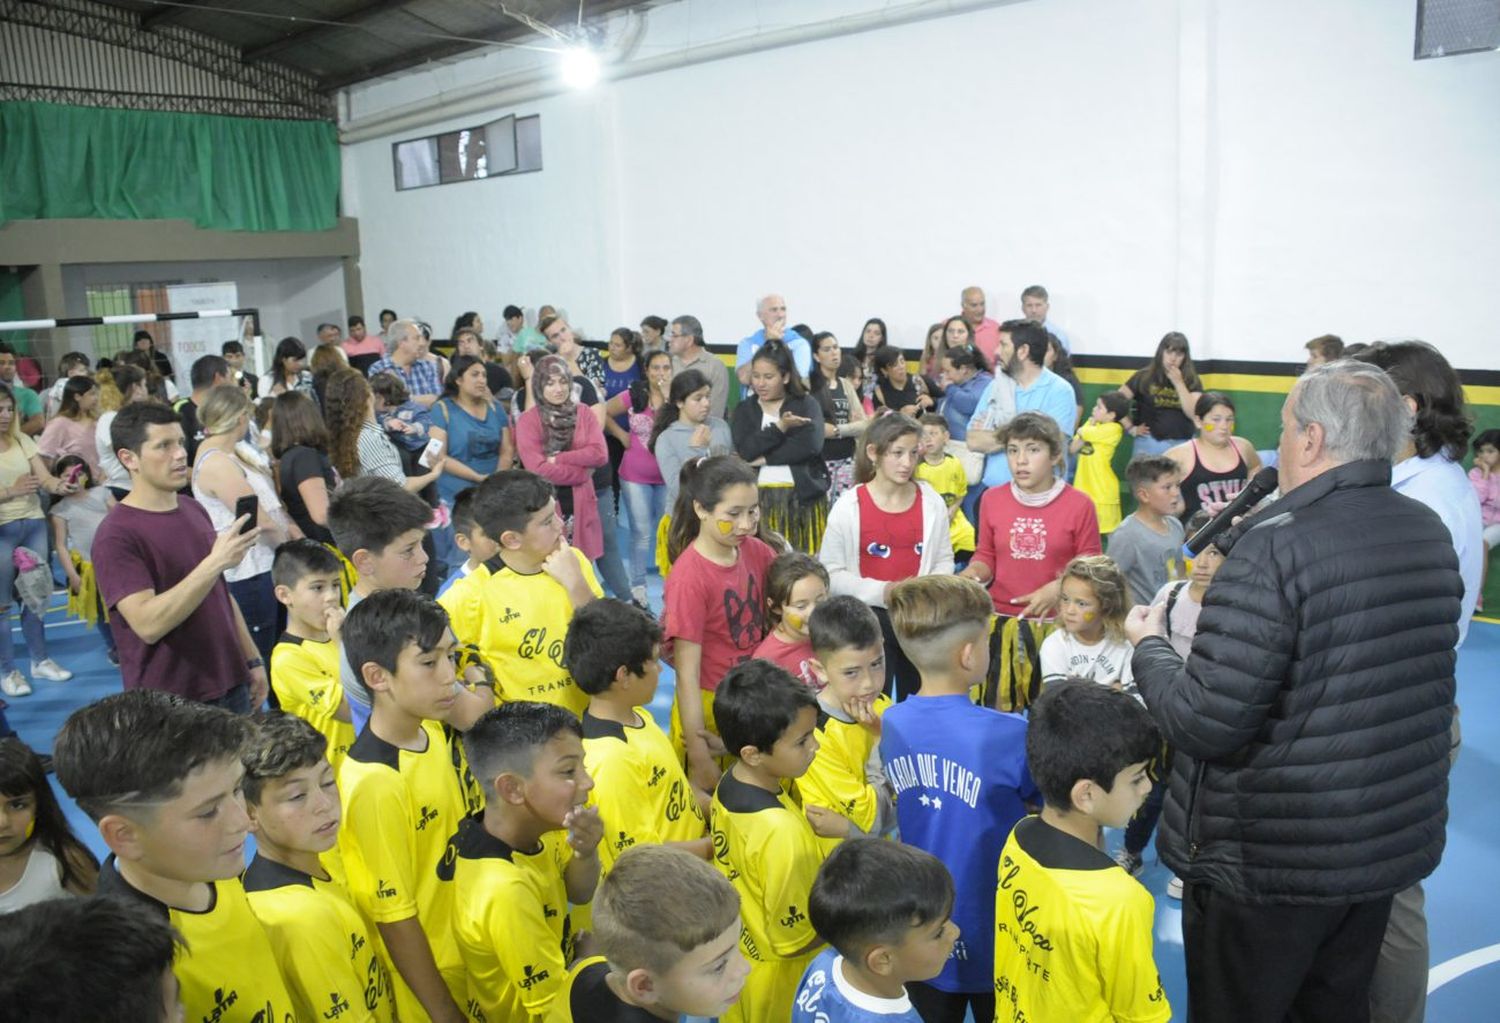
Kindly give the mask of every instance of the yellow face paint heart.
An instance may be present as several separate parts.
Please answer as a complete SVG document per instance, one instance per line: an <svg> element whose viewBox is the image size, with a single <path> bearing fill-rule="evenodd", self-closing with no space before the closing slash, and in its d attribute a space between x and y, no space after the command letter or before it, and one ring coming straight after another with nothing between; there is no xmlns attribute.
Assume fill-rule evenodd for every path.
<svg viewBox="0 0 1500 1023"><path fill-rule="evenodd" d="M1207 433L1212 433L1215 429L1215 425L1211 423L1205 423L1203 426L1203 430Z"/></svg>
<svg viewBox="0 0 1500 1023"><path fill-rule="evenodd" d="M1096 617L1095 613L1091 612L1084 612L1083 617L1084 622L1092 622Z"/></svg>
<svg viewBox="0 0 1500 1023"><path fill-rule="evenodd" d="M784 613L784 620L788 627L795 631L802 631L806 624L806 618L789 612Z"/></svg>
<svg viewBox="0 0 1500 1023"><path fill-rule="evenodd" d="M27 823L25 830L25 839L28 840L32 837L35 830L35 818Z"/></svg>
<svg viewBox="0 0 1500 1023"><path fill-rule="evenodd" d="M726 536L730 535L733 531L734 526L731 521L719 520L716 525L721 535Z"/></svg>

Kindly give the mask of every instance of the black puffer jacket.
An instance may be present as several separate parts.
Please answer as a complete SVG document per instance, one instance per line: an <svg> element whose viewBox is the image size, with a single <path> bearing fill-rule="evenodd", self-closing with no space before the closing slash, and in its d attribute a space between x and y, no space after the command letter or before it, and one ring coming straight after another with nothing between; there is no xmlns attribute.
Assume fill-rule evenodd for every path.
<svg viewBox="0 0 1500 1023"><path fill-rule="evenodd" d="M1185 880L1209 885L1242 902L1333 904L1373 899L1400 891L1434 871L1444 848L1457 624L1463 588L1449 531L1431 509L1390 489L1390 464L1362 460L1340 466L1309 481L1231 531L1224 544L1232 549L1206 593L1190 658L1184 663L1163 638L1143 640L1133 656L1134 679L1166 739L1178 751L1158 844L1163 857Z"/></svg>

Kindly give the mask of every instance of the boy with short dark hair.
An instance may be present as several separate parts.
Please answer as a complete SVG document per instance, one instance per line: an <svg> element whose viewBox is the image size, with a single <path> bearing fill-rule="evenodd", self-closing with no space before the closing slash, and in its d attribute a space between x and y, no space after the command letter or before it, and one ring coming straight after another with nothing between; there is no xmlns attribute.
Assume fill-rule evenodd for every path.
<svg viewBox="0 0 1500 1023"><path fill-rule="evenodd" d="M1143 1023L1162 1023L1172 1017L1153 958L1154 901L1146 890L1099 848L1100 828L1125 826L1151 790L1146 764L1159 751L1161 738L1144 707L1129 695L1083 680L1069 680L1048 686L1030 708L1026 758L1045 800L1041 814L1021 820L1007 840L999 861L995 937L994 984L998 1000L1018 1019L1126 1019Z"/></svg>
<svg viewBox="0 0 1500 1023"><path fill-rule="evenodd" d="M258 850L242 878L251 908L267 932L293 1001L296 1020L334 1019L372 1023L394 1020L395 1004L388 970L377 954L378 947L343 883L324 863L323 856L341 864L336 849L341 811L333 767L325 754L328 740L306 721L290 713L272 713L257 719L253 738L240 757L245 770L242 790Z"/></svg>
<svg viewBox="0 0 1500 1023"><path fill-rule="evenodd" d="M825 808L839 819L828 819L846 837L864 834L884 835L894 826L894 808L878 754L880 719L892 703L883 693L886 681L885 644L878 620L869 606L856 597L845 595L828 598L817 606L807 622L814 655L811 666L823 688L817 693L818 711L815 735L819 747L811 766L797 784L810 813ZM821 837L819 843L825 855L837 847L839 837Z"/></svg>
<svg viewBox="0 0 1500 1023"><path fill-rule="evenodd" d="M921 458L915 468L915 479L927 481L944 500L948 507L950 518L950 538L956 559L967 559L975 550L976 538L974 526L962 512L962 503L968 489L967 475L959 459L946 450L951 434L947 419L941 413L929 412L920 417Z"/></svg>
<svg viewBox="0 0 1500 1023"><path fill-rule="evenodd" d="M98 1019L104 1010L119 1023L180 1023L184 1018L178 983L171 969L181 941L164 915L130 901L108 898L57 898L33 904L6 916L0 935L0 1001L8 1018L52 1021Z"/></svg>
<svg viewBox="0 0 1500 1023"><path fill-rule="evenodd" d="M1108 551L1126 577L1133 602L1145 605L1169 579L1185 577L1183 553L1184 526L1176 516L1181 507L1180 483L1181 469L1167 456L1144 456L1132 459L1126 470L1127 484L1137 500L1137 508L1109 536Z"/></svg>
<svg viewBox="0 0 1500 1023"><path fill-rule="evenodd" d="M245 369L245 355L243 345L239 340L226 340L221 347L221 354L231 371L231 380L246 390L253 401L259 398L258 388L259 380L257 375Z"/></svg>
<svg viewBox="0 0 1500 1023"><path fill-rule="evenodd" d="M597 810L584 805L592 785L585 768L579 720L565 709L546 703L527 701L505 704L484 714L464 736L464 749L485 792L485 811L462 821L451 838L439 874L453 883L455 902L453 928L466 975L466 1004L470 1019L487 1023L524 1023L544 1017L564 983L576 940L570 929L569 905L590 902L599 876L598 847L603 830Z"/></svg>
<svg viewBox="0 0 1500 1023"><path fill-rule="evenodd" d="M1039 796L1025 765L1025 718L974 705L969 692L984 678L988 660L988 636L993 616L992 599L977 582L957 576L930 576L902 581L892 589L888 605L897 639L922 678L920 691L884 714L879 753L896 794L896 814L902 841L932 853L948 867L958 893L953 916L961 932L954 954L934 978L909 984L908 991L924 1020L962 1022L971 1007L976 1020L994 1019L992 964L994 867L1008 832Z"/></svg>
<svg viewBox="0 0 1500 1023"><path fill-rule="evenodd" d="M601 848L601 867L606 876L620 853L633 846L676 844L706 861L712 852L700 800L666 734L643 708L655 698L660 672L661 625L648 613L623 601L606 598L589 603L575 613L563 650L563 661L578 687L591 698L581 720L585 765L594 785L591 801L598 809L606 831Z"/></svg>
<svg viewBox="0 0 1500 1023"><path fill-rule="evenodd" d="M432 512L423 500L393 481L382 477L362 476L341 485L330 498L328 525L338 549L356 568L357 580L348 597L347 612L373 593L395 588L419 589L429 560L422 544ZM341 677L356 733L362 731L369 718L372 697L346 655L341 664ZM465 727L495 703L487 691L472 693L458 685L454 690L457 701L447 720L457 728Z"/></svg>
<svg viewBox="0 0 1500 1023"><path fill-rule="evenodd" d="M231 1023L285 1018L292 1013L292 1003L265 932L252 913L238 877L244 868L244 846L249 820L237 794L244 771L239 758L249 734L250 722L230 712L156 691L134 690L103 698L71 714L56 738L53 757L58 781L96 824L111 853L101 868L96 893L135 902L173 925L187 945L173 966L189 1016Z"/></svg>
<svg viewBox="0 0 1500 1023"><path fill-rule="evenodd" d="M457 637L479 649L480 657L495 671L505 701L537 700L562 706L580 716L589 701L563 665L562 648L574 611L604 594L584 553L568 544L551 482L526 470L502 470L487 477L477 488L473 516L486 535L499 543L498 553L486 563L490 576L447 602Z"/></svg>
<svg viewBox="0 0 1500 1023"><path fill-rule="evenodd" d="M740 950L740 897L731 884L709 864L681 849L657 844L627 848L600 883L593 901L593 940L599 954L576 963L554 1001L546 1023L640 1023L643 1019L713 1018L721 1016L738 997L750 968Z"/></svg>
<svg viewBox="0 0 1500 1023"><path fill-rule="evenodd" d="M450 656L456 644L444 612L435 602L407 588L377 591L348 612L343 629L344 648L374 699L369 721L351 747L338 775L344 814L340 839L351 894L363 912L377 923L391 966L399 1018L453 1021L464 1019L459 1007L467 989L463 965L453 936L453 887L438 876L449 838L464 817L482 807L482 797L467 767L455 732L446 722L456 704L454 667Z"/></svg>
<svg viewBox="0 0 1500 1023"><path fill-rule="evenodd" d="M723 774L716 789L711 814L715 865L739 890L744 926L740 945L752 968L738 1003L724 1013L720 1023L752 1023L785 1018L804 970L822 943L809 920L806 905L823 854L810 819L818 819L818 807L803 809L781 783L804 776L816 753L817 699L811 691L783 668L769 661L750 659L729 670L716 691L715 717L724 746L739 759Z"/></svg>
<svg viewBox="0 0 1500 1023"><path fill-rule="evenodd" d="M937 975L953 951L959 932L951 917L955 897L953 881L940 860L910 845L869 839L847 841L831 853L820 870L809 901L809 915L818 933L832 946L817 956L804 975L793 1010L792 1023L923 1023L907 994L906 982L928 980Z"/></svg>
<svg viewBox="0 0 1500 1023"><path fill-rule="evenodd" d="M485 564L498 553L498 544L487 535L474 517L474 502L477 496L477 486L470 486L458 492L451 507L451 521L456 547L467 556L467 560L453 570L440 587L437 594L438 601L448 607L445 596L461 583L468 585L488 579L489 571Z"/></svg>
<svg viewBox="0 0 1500 1023"><path fill-rule="evenodd" d="M345 614L340 602L341 562L325 545L304 537L278 546L271 570L276 600L287 609L287 625L271 653L271 683L281 708L309 722L328 741L327 758L336 771L356 736L340 673L339 633Z"/></svg>

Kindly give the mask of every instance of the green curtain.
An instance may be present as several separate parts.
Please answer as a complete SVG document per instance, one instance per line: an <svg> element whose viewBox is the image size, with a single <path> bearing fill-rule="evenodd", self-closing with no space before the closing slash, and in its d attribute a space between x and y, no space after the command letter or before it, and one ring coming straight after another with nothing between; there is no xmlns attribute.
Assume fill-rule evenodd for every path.
<svg viewBox="0 0 1500 1023"><path fill-rule="evenodd" d="M333 228L337 223L340 162L336 128L331 122L279 120L94 108L42 103L4 102L0 104L0 225L13 220L65 218L116 219L185 219L204 229L262 231L313 231Z"/></svg>

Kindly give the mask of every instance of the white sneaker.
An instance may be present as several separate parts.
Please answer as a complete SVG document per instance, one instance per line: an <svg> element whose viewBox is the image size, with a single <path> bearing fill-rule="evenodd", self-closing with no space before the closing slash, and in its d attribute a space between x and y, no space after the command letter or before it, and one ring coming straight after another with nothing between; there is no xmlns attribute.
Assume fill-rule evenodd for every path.
<svg viewBox="0 0 1500 1023"><path fill-rule="evenodd" d="M1174 875L1169 881L1166 887L1166 893L1169 898L1180 901L1183 896L1183 883L1180 877Z"/></svg>
<svg viewBox="0 0 1500 1023"><path fill-rule="evenodd" d="M59 665L53 659L47 658L40 661L33 661L31 665L32 677L57 682L64 682L69 680L73 677L73 673Z"/></svg>
<svg viewBox="0 0 1500 1023"><path fill-rule="evenodd" d="M16 669L0 678L0 692L7 696L20 697L28 696L33 692L28 680Z"/></svg>

